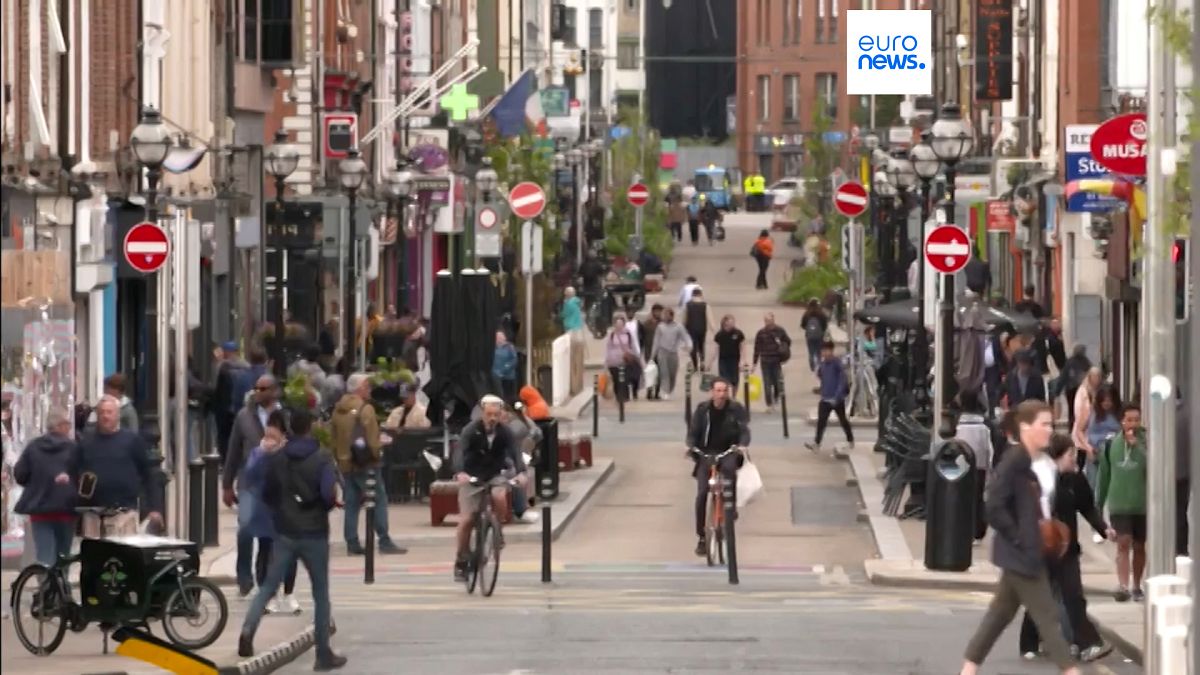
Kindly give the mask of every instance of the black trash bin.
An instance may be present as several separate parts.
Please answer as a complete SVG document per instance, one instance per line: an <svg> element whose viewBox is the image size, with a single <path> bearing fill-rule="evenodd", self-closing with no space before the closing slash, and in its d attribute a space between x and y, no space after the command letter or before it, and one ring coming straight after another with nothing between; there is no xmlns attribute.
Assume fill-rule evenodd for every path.
<svg viewBox="0 0 1200 675"><path fill-rule="evenodd" d="M925 567L930 570L947 571L965 571L971 566L976 514L976 462L974 454L969 446L959 440L950 440L937 447L930 458L926 494L926 516Z"/></svg>
<svg viewBox="0 0 1200 675"><path fill-rule="evenodd" d="M558 496L559 492L558 441L558 424L556 418L535 421L542 434L542 440L539 449L538 459L535 465L536 495L540 500L551 500Z"/></svg>

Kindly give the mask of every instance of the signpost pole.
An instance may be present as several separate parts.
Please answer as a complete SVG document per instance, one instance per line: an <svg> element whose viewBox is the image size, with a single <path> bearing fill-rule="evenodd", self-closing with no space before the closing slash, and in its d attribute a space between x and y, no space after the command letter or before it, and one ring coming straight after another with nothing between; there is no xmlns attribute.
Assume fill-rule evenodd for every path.
<svg viewBox="0 0 1200 675"><path fill-rule="evenodd" d="M187 360L188 344L188 281L187 266L188 256L199 253L188 250L186 230L187 225L186 214L181 210L176 212L174 223L174 258L172 262L174 287L174 343L175 406L172 433L174 443L173 468L175 488L172 522L174 535L182 539L187 538L188 462L187 449L189 437L187 419L188 381Z"/></svg>
<svg viewBox="0 0 1200 675"><path fill-rule="evenodd" d="M152 374L157 383L155 406L157 411L159 436L159 446L163 480L168 475L166 471L169 467L168 459L173 447L171 441L173 429L168 420L169 403L168 398L170 374L169 350L170 344L170 315L171 275L174 265L167 262L156 273L156 333L156 372ZM167 487L167 500L164 505L175 511L177 500L174 492L179 490L178 481L171 480ZM164 514L164 526L173 526L178 514ZM174 526L171 535L181 534ZM177 236L174 241L176 247L180 242Z"/></svg>
<svg viewBox="0 0 1200 675"><path fill-rule="evenodd" d="M533 386L532 369L532 345L533 279L533 222L525 221L522 227L522 240L523 252L521 265L525 284L525 303L524 330L526 357L525 370L525 381L527 385Z"/></svg>
<svg viewBox="0 0 1200 675"><path fill-rule="evenodd" d="M849 230L848 245L847 250L843 251L843 259L848 281L847 304L848 316L846 324L849 328L847 338L847 346L849 361L849 380L851 384L851 416L857 416L857 403L858 397L855 341L853 315L856 309L857 297L857 254L860 238L857 231L857 219L850 219L845 226Z"/></svg>

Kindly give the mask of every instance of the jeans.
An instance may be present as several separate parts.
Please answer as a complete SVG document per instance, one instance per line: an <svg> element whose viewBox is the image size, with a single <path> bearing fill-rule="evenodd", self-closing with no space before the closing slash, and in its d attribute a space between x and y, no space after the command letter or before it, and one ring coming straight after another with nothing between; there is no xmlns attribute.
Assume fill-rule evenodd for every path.
<svg viewBox="0 0 1200 675"><path fill-rule="evenodd" d="M688 220L690 240L693 245L698 244L699 238L699 220Z"/></svg>
<svg viewBox="0 0 1200 675"><path fill-rule="evenodd" d="M203 418L199 411L187 406L185 434L187 461L191 461L199 458L199 425ZM174 446L163 452L165 460L164 465L169 470L173 471L176 454ZM174 411L177 399L170 399L169 416L165 426L174 434L174 428L175 416ZM181 402L186 406L188 402Z"/></svg>
<svg viewBox="0 0 1200 675"><path fill-rule="evenodd" d="M736 399L737 389L739 382L739 359L736 355L732 357L722 357L718 358L718 372L719 376L729 381L734 389L733 394Z"/></svg>
<svg viewBox="0 0 1200 675"><path fill-rule="evenodd" d="M839 421L845 434L847 442L853 444L854 440L852 429L848 420L846 413L844 401L828 402L830 401L821 401L818 406L818 414L817 427L815 441L818 445L822 442L830 414L832 412L837 415Z"/></svg>
<svg viewBox="0 0 1200 675"><path fill-rule="evenodd" d="M358 531L359 513L363 506L368 473L365 469L345 474L344 497L344 533L346 544L350 546L359 544ZM381 470L376 470L376 479L374 519L374 527L380 544L390 541L388 530L388 500Z"/></svg>
<svg viewBox="0 0 1200 675"><path fill-rule="evenodd" d="M1001 574L995 594L980 625L966 648L965 659L974 664L981 665L994 645L1022 606L1026 608L1041 636L1050 660L1062 670L1075 664L1062 633L1059 618L1059 611L1052 593L1047 575L1043 570L1038 577L1027 577L1005 570Z"/></svg>
<svg viewBox="0 0 1200 675"><path fill-rule="evenodd" d="M60 556L69 556L71 552L75 529L75 519L62 521L58 520L44 520L34 521L30 523L36 554L36 561L50 568L57 562Z"/></svg>
<svg viewBox="0 0 1200 675"><path fill-rule="evenodd" d="M810 369L814 372L816 372L821 360L821 348L823 340L817 340L807 339L806 343L808 351Z"/></svg>
<svg viewBox="0 0 1200 675"><path fill-rule="evenodd" d="M782 395L782 365L777 359L765 358L761 360L761 367L763 390L765 401L768 407L774 406L776 399Z"/></svg>
<svg viewBox="0 0 1200 675"><path fill-rule="evenodd" d="M260 552L256 560L256 580L261 588L264 584L271 565L274 548L273 538L258 538L259 550ZM291 595L294 590L297 573L297 561L293 560L283 581L285 595Z"/></svg>
<svg viewBox="0 0 1200 675"><path fill-rule="evenodd" d="M1098 482L1098 461L1093 461L1085 456L1083 470L1086 479L1092 489L1093 493L1096 491Z"/></svg>
<svg viewBox="0 0 1200 675"><path fill-rule="evenodd" d="M237 552L236 557L236 576L239 589L246 593L254 587L254 537L249 530L249 526L252 516L252 505L255 501L246 489L239 486L238 491L238 497L239 507L237 511L238 527L236 539ZM260 548L258 556L262 556L264 551Z"/></svg>
<svg viewBox="0 0 1200 675"><path fill-rule="evenodd" d="M705 537L707 505L707 501L709 490L709 470L710 462L697 462L694 473L697 481L697 493L695 501L695 517L696 533L700 538ZM742 460L741 454L730 454L720 460L719 470L730 487L730 493L736 497L737 470Z"/></svg>
<svg viewBox="0 0 1200 675"><path fill-rule="evenodd" d="M529 500L525 488L518 486L512 486L512 508L514 517L519 518L528 510L529 504Z"/></svg>
<svg viewBox="0 0 1200 675"><path fill-rule="evenodd" d="M698 370L705 361L705 345L706 331L695 331L688 330L689 336L692 342L691 358L693 369Z"/></svg>
<svg viewBox="0 0 1200 675"><path fill-rule="evenodd" d="M758 268L758 273L756 279L756 289L768 289L767 276L767 272L770 261L770 258L759 256L756 260Z"/></svg>
<svg viewBox="0 0 1200 675"><path fill-rule="evenodd" d="M656 358L659 369L658 390L660 394L664 393L669 396L674 392L676 382L679 363L679 357L677 352L659 352Z"/></svg>
<svg viewBox="0 0 1200 675"><path fill-rule="evenodd" d="M266 579L251 603L240 634L252 639L265 612L266 606L276 594L285 577L298 560L303 563L310 579L314 606L314 626L317 649L316 659L320 662L333 656L330 640L331 607L329 591L329 544L327 535L317 535L294 538L280 535L274 540L272 548L274 553Z"/></svg>
<svg viewBox="0 0 1200 675"><path fill-rule="evenodd" d="M677 242L682 242L683 237L682 232L683 224L679 222L670 223L669 227L673 240Z"/></svg>

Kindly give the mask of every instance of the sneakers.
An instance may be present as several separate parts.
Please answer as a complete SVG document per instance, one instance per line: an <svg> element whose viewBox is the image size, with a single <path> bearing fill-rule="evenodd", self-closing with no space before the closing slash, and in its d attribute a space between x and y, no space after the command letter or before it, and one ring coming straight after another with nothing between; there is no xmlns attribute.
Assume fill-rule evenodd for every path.
<svg viewBox="0 0 1200 675"><path fill-rule="evenodd" d="M279 604L280 613L295 615L301 614L302 610L300 604L293 594L284 594Z"/></svg>
<svg viewBox="0 0 1200 675"><path fill-rule="evenodd" d="M360 543L356 542L347 542L347 554L354 556L363 555L365 554L365 550Z"/></svg>
<svg viewBox="0 0 1200 675"><path fill-rule="evenodd" d="M454 580L457 582L465 582L467 579L467 561L464 559L458 559L454 565Z"/></svg>
<svg viewBox="0 0 1200 675"><path fill-rule="evenodd" d="M1114 594L1114 598L1116 602L1122 603L1130 601L1131 596L1129 590L1124 588L1119 588Z"/></svg>
<svg viewBox="0 0 1200 675"><path fill-rule="evenodd" d="M813 442L805 443L805 447L811 451L815 453L820 452L821 448L820 443Z"/></svg>
<svg viewBox="0 0 1200 675"><path fill-rule="evenodd" d="M706 541L704 537L700 537L695 549L695 555L700 556L705 556L707 552Z"/></svg>
<svg viewBox="0 0 1200 675"><path fill-rule="evenodd" d="M249 658L254 656L253 640L253 636L244 633L239 636L238 643L238 656L242 658Z"/></svg>
<svg viewBox="0 0 1200 675"><path fill-rule="evenodd" d="M1080 660L1086 663L1095 661L1103 658L1109 655L1113 650L1112 645L1103 643L1091 646L1083 650L1080 655Z"/></svg>
<svg viewBox="0 0 1200 675"><path fill-rule="evenodd" d="M1094 533L1092 539L1094 543L1099 544L1105 541L1105 537L1099 533Z"/></svg>
<svg viewBox="0 0 1200 675"><path fill-rule="evenodd" d="M266 606L265 610L267 614L276 614L280 612L280 606L277 598L273 597Z"/></svg>
<svg viewBox="0 0 1200 675"><path fill-rule="evenodd" d="M1136 588L1138 589L1133 590L1131 594L1132 600L1135 602L1140 602L1144 601L1144 592L1140 588Z"/></svg>
<svg viewBox="0 0 1200 675"><path fill-rule="evenodd" d="M323 656L318 655L313 670L316 672L325 672L339 669L345 666L348 661L347 657L334 653Z"/></svg>
<svg viewBox="0 0 1200 675"><path fill-rule="evenodd" d="M1038 653L1031 651L1027 651L1022 654L1022 659L1028 661L1032 661L1038 659Z"/></svg>
<svg viewBox="0 0 1200 675"><path fill-rule="evenodd" d="M516 518L521 522L528 524L534 524L539 522L540 514L536 511L531 509L526 511Z"/></svg>
<svg viewBox="0 0 1200 675"><path fill-rule="evenodd" d="M671 399L671 394L667 393L663 393L659 395L660 400L666 401L670 401Z"/></svg>
<svg viewBox="0 0 1200 675"><path fill-rule="evenodd" d="M396 544L391 539L381 541L378 548L380 553L392 555L400 555L405 554L409 551L407 549Z"/></svg>

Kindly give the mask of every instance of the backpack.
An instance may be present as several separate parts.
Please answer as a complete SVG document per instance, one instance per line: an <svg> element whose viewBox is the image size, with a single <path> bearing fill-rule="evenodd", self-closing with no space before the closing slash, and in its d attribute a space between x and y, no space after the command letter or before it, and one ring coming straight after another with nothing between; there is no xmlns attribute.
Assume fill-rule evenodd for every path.
<svg viewBox="0 0 1200 675"><path fill-rule="evenodd" d="M815 317L811 317L806 322L804 328L807 341L814 342L823 340L825 336L825 332L821 325L821 321Z"/></svg>
<svg viewBox="0 0 1200 675"><path fill-rule="evenodd" d="M790 360L791 352L790 343L786 341L777 335L774 338L777 345L779 356L779 360L781 364L786 363Z"/></svg>

